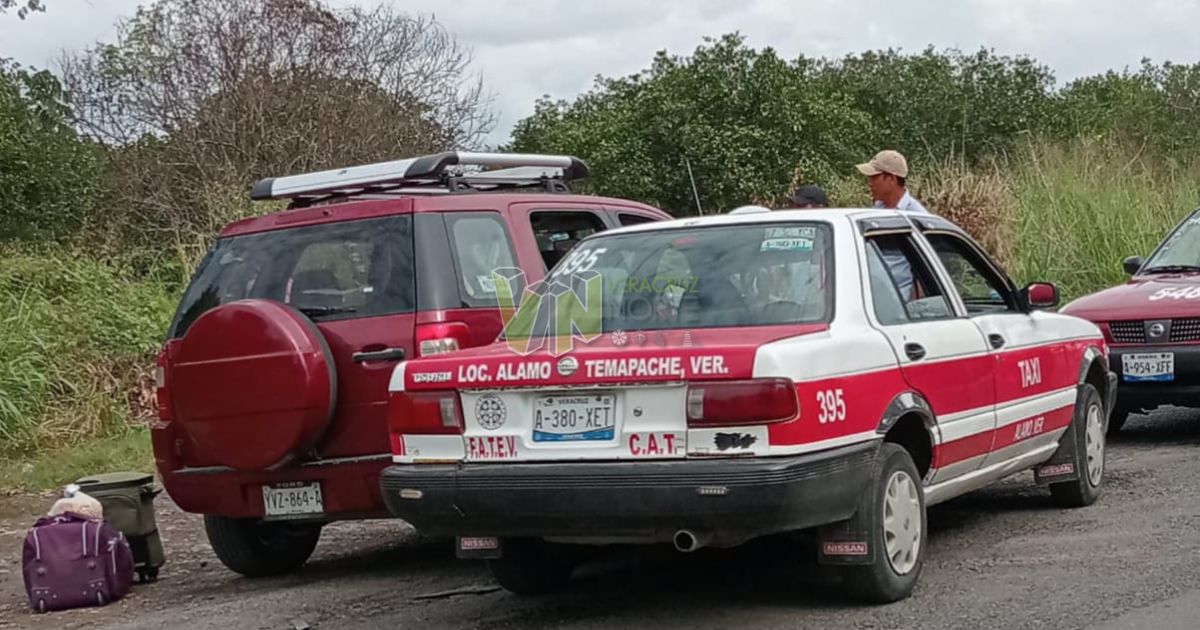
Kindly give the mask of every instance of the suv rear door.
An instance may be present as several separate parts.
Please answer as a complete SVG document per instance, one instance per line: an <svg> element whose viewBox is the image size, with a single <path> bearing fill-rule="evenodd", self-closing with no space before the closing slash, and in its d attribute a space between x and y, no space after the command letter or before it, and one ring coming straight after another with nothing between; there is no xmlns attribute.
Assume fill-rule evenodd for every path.
<svg viewBox="0 0 1200 630"><path fill-rule="evenodd" d="M380 437L386 426L386 392L391 369L399 359L413 355L416 296L412 214L405 214L318 224L222 238L218 241L187 289L169 336L179 340L202 314L225 303L246 299L270 300L288 304L304 313L317 325L333 357L337 378L336 405L333 419L311 453L297 454L306 459L384 454L387 449ZM192 466L211 462L212 453L196 453Z"/></svg>

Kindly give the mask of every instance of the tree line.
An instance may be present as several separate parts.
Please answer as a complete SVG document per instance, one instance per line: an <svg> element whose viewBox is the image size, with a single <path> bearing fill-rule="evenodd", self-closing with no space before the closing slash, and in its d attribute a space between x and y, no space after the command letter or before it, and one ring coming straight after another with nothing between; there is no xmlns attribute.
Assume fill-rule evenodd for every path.
<svg viewBox="0 0 1200 630"><path fill-rule="evenodd" d="M57 74L0 62L0 241L81 242L109 255L130 253L192 261L224 223L263 210L251 206L246 192L257 178L457 148L480 148L495 122L489 93L473 68L470 51L432 18L384 7L333 9L320 0L157 0L121 22L113 41L62 57ZM629 77L598 78L592 89L570 100L539 99L532 115L519 122L504 150L575 153L593 166L585 190L651 202L681 216L697 212L689 168L705 211L721 211L754 199L778 198L797 180L819 184L834 181L881 147L906 152L915 167L951 158L972 165L1013 151L1027 137L1116 139L1133 152L1188 164L1200 145L1200 64L1151 63L1059 84L1048 67L1028 57L929 49L916 53L872 51L840 58L782 57L772 48L755 49L733 34L706 40L687 56L658 52L645 70ZM41 8L40 2L2 1L3 7Z"/></svg>
<svg viewBox="0 0 1200 630"><path fill-rule="evenodd" d="M657 54L648 68L632 76L598 79L591 90L571 100L539 99L534 114L518 124L509 147L519 151L568 151L588 158L595 173L590 189L603 194L634 196L683 215L697 212L688 167L700 188L701 206L707 211L723 211L752 199L777 199L798 179L821 185L853 173L852 167L884 147L902 150L916 168L953 159L969 165L1011 152L1030 135L1051 140L1101 136L1137 152L1188 163L1200 148L1200 66L1144 62L1140 68L1081 78L1058 87L1051 69L1031 58L999 55L985 49L973 53L929 48L913 55L893 50L864 52L839 59L800 57L788 61L771 48L756 50L735 34L707 41L688 56Z"/></svg>

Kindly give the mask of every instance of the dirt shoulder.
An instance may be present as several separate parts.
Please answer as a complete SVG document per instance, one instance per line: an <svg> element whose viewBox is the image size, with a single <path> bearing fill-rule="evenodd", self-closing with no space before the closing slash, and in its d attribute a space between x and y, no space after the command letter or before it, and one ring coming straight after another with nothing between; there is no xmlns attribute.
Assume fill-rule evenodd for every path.
<svg viewBox="0 0 1200 630"><path fill-rule="evenodd" d="M930 510L929 557L914 597L887 607L860 607L844 600L827 573L796 569L801 564L783 548L764 546L681 555L664 549L616 549L581 569L567 592L526 599L495 590L483 565L455 560L448 544L423 543L401 522L346 523L329 526L312 562L294 576L250 581L230 573L214 557L204 537L200 517L182 513L162 496L158 511L169 562L159 583L136 587L128 599L105 608L57 613L45 618L29 613L21 582L20 545L26 527L53 499L47 496L0 497L0 628L108 628L125 630L271 628L591 628L632 627L726 628L908 628L926 630L965 628L1179 627L1173 621L1190 622L1188 602L1200 601L1200 498L1199 418L1195 412L1171 412L1132 419L1128 431L1110 447L1105 494L1096 505L1080 510L1059 510L1027 473ZM464 593L424 597L458 588Z"/></svg>

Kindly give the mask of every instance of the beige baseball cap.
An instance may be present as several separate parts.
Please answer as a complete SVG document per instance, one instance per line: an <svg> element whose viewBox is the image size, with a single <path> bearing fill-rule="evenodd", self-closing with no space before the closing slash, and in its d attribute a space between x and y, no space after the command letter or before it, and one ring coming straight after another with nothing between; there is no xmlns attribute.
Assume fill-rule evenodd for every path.
<svg viewBox="0 0 1200 630"><path fill-rule="evenodd" d="M894 150L882 150L866 163L855 166L863 175L870 176L886 173L901 177L907 177L908 169L905 157L900 153Z"/></svg>

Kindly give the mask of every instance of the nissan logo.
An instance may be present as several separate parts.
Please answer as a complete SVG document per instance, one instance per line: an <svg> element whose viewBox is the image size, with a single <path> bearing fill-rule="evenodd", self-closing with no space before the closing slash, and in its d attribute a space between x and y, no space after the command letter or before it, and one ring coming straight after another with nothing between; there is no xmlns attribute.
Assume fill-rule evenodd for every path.
<svg viewBox="0 0 1200 630"><path fill-rule="evenodd" d="M1149 336L1154 337L1161 337L1165 332L1165 326L1161 323L1156 322L1150 325L1148 331Z"/></svg>
<svg viewBox="0 0 1200 630"><path fill-rule="evenodd" d="M557 371L560 376L567 377L572 376L577 370L579 366L578 361L573 357L567 356L560 359L557 364Z"/></svg>

